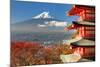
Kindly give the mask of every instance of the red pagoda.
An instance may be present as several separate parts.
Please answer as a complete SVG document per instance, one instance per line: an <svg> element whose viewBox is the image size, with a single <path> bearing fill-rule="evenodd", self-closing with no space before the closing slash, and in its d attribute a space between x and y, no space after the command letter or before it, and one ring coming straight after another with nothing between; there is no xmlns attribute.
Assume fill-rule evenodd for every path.
<svg viewBox="0 0 100 67"><path fill-rule="evenodd" d="M72 45L72 49L75 49L75 53L79 53L83 58L90 58L95 59L95 7L93 6L79 5L73 5L73 6L70 11L69 11L67 15L70 16L79 16L79 17L75 22L75 20L71 23L73 24L68 27L64 29L67 29L65 30L76 29L77 31L77 32L74 38L79 37L83 38L79 40L74 42L70 43Z"/></svg>

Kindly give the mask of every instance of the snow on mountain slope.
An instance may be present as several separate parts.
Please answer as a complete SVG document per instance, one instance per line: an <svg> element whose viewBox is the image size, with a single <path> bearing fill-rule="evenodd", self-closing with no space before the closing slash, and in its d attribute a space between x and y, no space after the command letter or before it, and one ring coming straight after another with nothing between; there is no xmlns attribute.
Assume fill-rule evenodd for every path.
<svg viewBox="0 0 100 67"><path fill-rule="evenodd" d="M49 13L50 12L42 12L42 13L32 18L36 19L43 18L41 19L50 18L54 18L50 16Z"/></svg>

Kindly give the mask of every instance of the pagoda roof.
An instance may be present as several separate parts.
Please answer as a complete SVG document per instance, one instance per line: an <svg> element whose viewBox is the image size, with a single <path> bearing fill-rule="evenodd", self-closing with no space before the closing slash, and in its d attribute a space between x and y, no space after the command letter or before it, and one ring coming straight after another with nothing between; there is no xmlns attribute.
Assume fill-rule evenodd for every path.
<svg viewBox="0 0 100 67"><path fill-rule="evenodd" d="M90 9L95 10L95 6L91 6L83 5L73 5L73 6L69 12L66 14L69 16L76 15L80 15L78 14L84 10L84 9L88 9L86 10Z"/></svg>
<svg viewBox="0 0 100 67"><path fill-rule="evenodd" d="M83 5L75 5L73 6L81 9L95 9L95 6Z"/></svg>
<svg viewBox="0 0 100 67"><path fill-rule="evenodd" d="M96 24L92 22L82 21L73 21L73 24L76 24L82 26L89 26L94 27L95 25Z"/></svg>
<svg viewBox="0 0 100 67"><path fill-rule="evenodd" d="M81 40L71 43L71 45L75 46L84 47L90 47L95 46L95 41L85 39L81 39Z"/></svg>

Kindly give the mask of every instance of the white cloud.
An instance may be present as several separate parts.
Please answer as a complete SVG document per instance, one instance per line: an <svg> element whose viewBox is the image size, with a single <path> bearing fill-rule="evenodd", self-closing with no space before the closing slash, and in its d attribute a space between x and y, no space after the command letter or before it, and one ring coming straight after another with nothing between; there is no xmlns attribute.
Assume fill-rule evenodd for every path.
<svg viewBox="0 0 100 67"><path fill-rule="evenodd" d="M37 27L47 27L47 26L42 24L38 24Z"/></svg>
<svg viewBox="0 0 100 67"><path fill-rule="evenodd" d="M67 25L67 22L63 22L55 21L51 21L49 22L45 22L45 25L51 26L62 27L63 27Z"/></svg>
<svg viewBox="0 0 100 67"><path fill-rule="evenodd" d="M63 27L67 26L67 22L61 22L55 21L52 21L48 22L44 22L44 24L38 24L37 27L43 27L41 28L50 26L53 27L51 26L59 27Z"/></svg>

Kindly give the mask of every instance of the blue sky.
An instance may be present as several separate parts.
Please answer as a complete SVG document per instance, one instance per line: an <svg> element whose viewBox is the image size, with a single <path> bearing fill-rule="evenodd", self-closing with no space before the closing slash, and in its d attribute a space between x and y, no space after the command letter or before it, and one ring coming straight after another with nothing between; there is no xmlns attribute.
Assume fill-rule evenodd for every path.
<svg viewBox="0 0 100 67"><path fill-rule="evenodd" d="M50 15L57 19L63 20L67 22L72 22L72 21L77 19L79 17L73 16L70 17L65 14L71 9L72 5L70 4L57 4L51 3L53 4L49 3L45 3L33 2L23 2L19 1L11 0L11 23L14 23L22 21L29 19L33 18L32 17L37 15L45 11L50 12Z"/></svg>

